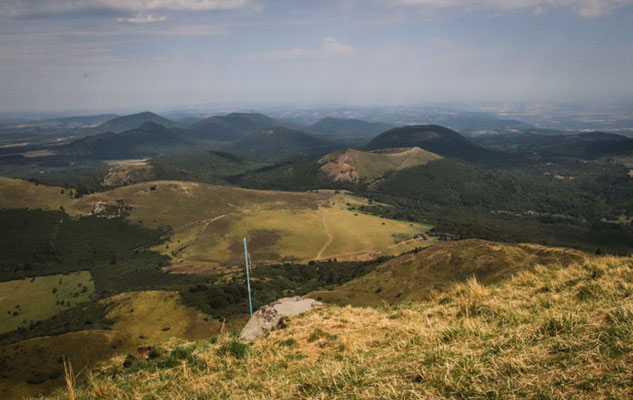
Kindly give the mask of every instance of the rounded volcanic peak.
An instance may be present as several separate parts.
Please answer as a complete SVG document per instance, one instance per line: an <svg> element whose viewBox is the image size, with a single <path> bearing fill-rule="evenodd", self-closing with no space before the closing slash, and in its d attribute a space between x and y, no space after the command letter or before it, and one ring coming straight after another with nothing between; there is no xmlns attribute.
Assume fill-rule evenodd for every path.
<svg viewBox="0 0 633 400"><path fill-rule="evenodd" d="M166 130L166 129L163 125L153 122L149 121L144 123L138 128L138 130L148 132L161 132Z"/></svg>
<svg viewBox="0 0 633 400"><path fill-rule="evenodd" d="M189 127L190 134L207 139L223 141L232 141L240 139L251 133L271 128L281 123L263 114L257 113L232 113L226 115L212 116L196 123Z"/></svg>
<svg viewBox="0 0 633 400"><path fill-rule="evenodd" d="M413 125L392 129L381 134L374 138L366 147L370 150L375 150L408 147L406 148L417 147L444 156L457 158L470 161L487 161L496 160L502 156L493 151L485 149L474 144L458 133L448 128L437 125Z"/></svg>
<svg viewBox="0 0 633 400"><path fill-rule="evenodd" d="M114 132L116 133L139 128L144 124L148 122L159 124L166 127L172 127L176 125L176 123L168 119L154 113L147 111L139 113L123 116L112 119L98 126L95 130L98 132Z"/></svg>
<svg viewBox="0 0 633 400"><path fill-rule="evenodd" d="M416 147L423 147L430 142L452 142L459 143L464 142L469 143L465 138L454 131L448 128L437 125L414 125L397 128L394 128L379 135L370 142L368 146L369 149L405 148Z"/></svg>

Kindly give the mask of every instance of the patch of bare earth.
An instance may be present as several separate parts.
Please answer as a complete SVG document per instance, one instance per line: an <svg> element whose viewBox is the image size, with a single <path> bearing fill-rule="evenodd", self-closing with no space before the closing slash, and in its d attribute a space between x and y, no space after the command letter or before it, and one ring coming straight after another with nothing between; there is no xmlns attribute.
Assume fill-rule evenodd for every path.
<svg viewBox="0 0 633 400"><path fill-rule="evenodd" d="M352 165L357 155L347 151L338 157L338 158L323 165L320 169L322 171L335 181L343 181L356 182L359 180L359 176Z"/></svg>

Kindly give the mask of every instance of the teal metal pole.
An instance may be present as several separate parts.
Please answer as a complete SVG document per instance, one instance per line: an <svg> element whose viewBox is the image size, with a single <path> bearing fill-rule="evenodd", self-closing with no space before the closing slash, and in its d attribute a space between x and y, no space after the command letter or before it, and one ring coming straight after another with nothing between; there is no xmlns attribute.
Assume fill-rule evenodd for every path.
<svg viewBox="0 0 633 400"><path fill-rule="evenodd" d="M252 317L253 313L252 306L251 289L250 284L249 269L249 265L247 247L246 238L243 238L244 242L245 260L246 270L247 286L248 290L249 308L250 314Z"/></svg>

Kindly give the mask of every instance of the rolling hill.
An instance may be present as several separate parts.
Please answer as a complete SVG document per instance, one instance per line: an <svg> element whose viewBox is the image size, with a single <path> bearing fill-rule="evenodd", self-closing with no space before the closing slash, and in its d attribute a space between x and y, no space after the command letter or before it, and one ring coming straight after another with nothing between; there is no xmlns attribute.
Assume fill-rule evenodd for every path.
<svg viewBox="0 0 633 400"><path fill-rule="evenodd" d="M595 160L600 158L627 155L633 154L633 139L618 134L599 132L587 132L585 133L550 135L529 134L502 135L495 137L480 138L479 142L487 147L510 152L517 152L528 153L543 157L569 157L587 160Z"/></svg>
<svg viewBox="0 0 633 400"><path fill-rule="evenodd" d="M156 180L182 180L216 184L227 183L226 178L235 175L259 168L262 164L242 159L228 153L208 150L210 151L201 151L171 154L163 155L147 161L152 168Z"/></svg>
<svg viewBox="0 0 633 400"><path fill-rule="evenodd" d="M461 159L468 161L482 163L491 163L498 162L504 159L504 154L491 150L485 149L474 144L453 130L437 125L415 125L392 129L381 134L371 140L367 147L370 150L410 147L419 147L423 149L443 156Z"/></svg>
<svg viewBox="0 0 633 400"><path fill-rule="evenodd" d="M410 148L382 150L367 152L351 149L339 150L323 157L318 161L323 165L319 168L333 181L345 181L354 183L363 182L370 185L383 178L391 172L426 164L443 158L439 155L423 150L418 147Z"/></svg>
<svg viewBox="0 0 633 400"><path fill-rule="evenodd" d="M216 141L235 141L251 133L282 125L282 123L265 115L257 113L233 113L223 116L214 116L207 118L192 125L187 129L189 135L205 140Z"/></svg>
<svg viewBox="0 0 633 400"><path fill-rule="evenodd" d="M243 263L243 249L240 245L242 237L249 239L249 249L255 263L306 262L314 259L367 260L386 255L398 254L416 247L430 245L434 241L423 236L431 227L423 224L391 220L357 212L358 207L369 204L366 199L343 193L328 191L316 193L295 193L252 190L190 182L174 181L145 182L89 195L76 199L60 193L61 189L35 185L25 181L2 179L0 183L4 199L0 207L16 209L31 205L43 206L42 202L34 202L11 195L17 193L32 193L40 189L58 210L60 204L70 216L98 216L105 217L124 216L136 226L155 229L159 237L164 235L163 229L170 228L172 233L167 241L152 248L171 258L173 264L179 266L198 266L207 271L221 271ZM78 224L76 230L94 224L109 232L122 222L119 218L104 218L112 224L100 225L100 217L96 220L67 221L69 227ZM38 244L24 244L45 252L47 240L45 236L30 238ZM55 269L47 264L34 263L31 268L49 268L50 272L63 272L65 267L53 263ZM55 223L61 219L57 216L41 216L38 223ZM43 256L28 254L28 259L56 260L55 254ZM26 216L7 214L7 221L18 221ZM129 233L135 237L140 233L133 229ZM45 225L41 230L46 231L53 229ZM109 261L107 254L98 257ZM70 257L81 257L81 251ZM15 278L24 276L16 272ZM15 222L15 230L21 224Z"/></svg>
<svg viewBox="0 0 633 400"><path fill-rule="evenodd" d="M331 151L337 147L335 144L325 139L297 130L279 126L252 133L244 137L224 149L226 151L244 158L257 161L270 163L293 160L294 159L320 156Z"/></svg>
<svg viewBox="0 0 633 400"><path fill-rule="evenodd" d="M99 203L114 211L121 207L130 206L129 220L151 227L171 227L173 233L166 245L157 246L156 250L171 257L175 266L207 269L211 271L243 264L242 238L247 237L254 263L269 263L289 261L304 262L314 259L337 258L343 260L364 260L397 253L433 242L420 239L409 242L414 236L423 235L431 227L421 224L390 220L355 212L354 207L368 203L363 198L329 192L317 193L294 193L251 190L178 181L159 181L132 185L80 198L67 207L72 213L91 214Z"/></svg>
<svg viewBox="0 0 633 400"><path fill-rule="evenodd" d="M90 132L94 134L99 133L113 132L116 133L127 131L139 128L144 124L149 122L167 127L174 127L178 124L170 120L148 111L139 113L118 117L112 119L91 129Z"/></svg>
<svg viewBox="0 0 633 400"><path fill-rule="evenodd" d="M394 304L402 302L427 300L449 289L455 284L465 282L473 277L479 282L486 285L499 282L517 275L522 272L531 271L537 266L560 265L566 267L572 263L584 260L588 255L582 252L563 248L555 248L526 244L508 244L477 240L465 240L434 245L413 253L402 255L386 262L370 273L329 291L312 292L308 297L342 305L351 304L357 306L378 306L384 304Z"/></svg>
<svg viewBox="0 0 633 400"><path fill-rule="evenodd" d="M307 127L307 130L316 134L337 137L373 137L394 127L394 125L381 122L371 122L359 119L350 119L326 117Z"/></svg>
<svg viewBox="0 0 633 400"><path fill-rule="evenodd" d="M262 167L264 164L248 161L227 153L209 150L205 151L181 152L169 154L164 154L149 160L124 160L109 168L103 182L104 188L111 188L149 181L162 180L177 180L229 185L227 179L235 175Z"/></svg>
<svg viewBox="0 0 633 400"><path fill-rule="evenodd" d="M170 129L152 122L146 122L137 128L117 133L111 132L103 133L79 139L61 147L58 151L59 154L90 157L100 159L119 159L148 157L160 154L191 150L196 146L197 141L184 135L182 130Z"/></svg>

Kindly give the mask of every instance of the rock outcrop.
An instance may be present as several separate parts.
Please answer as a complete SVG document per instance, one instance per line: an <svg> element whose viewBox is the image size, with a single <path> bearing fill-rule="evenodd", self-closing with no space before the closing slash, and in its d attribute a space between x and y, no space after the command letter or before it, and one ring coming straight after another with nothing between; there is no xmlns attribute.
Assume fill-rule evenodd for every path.
<svg viewBox="0 0 633 400"><path fill-rule="evenodd" d="M324 304L313 299L305 298L298 296L294 297L280 299L263 307L256 311L241 332L240 336L242 339L251 340L263 335L272 329L278 324L282 317L289 317L301 314Z"/></svg>

